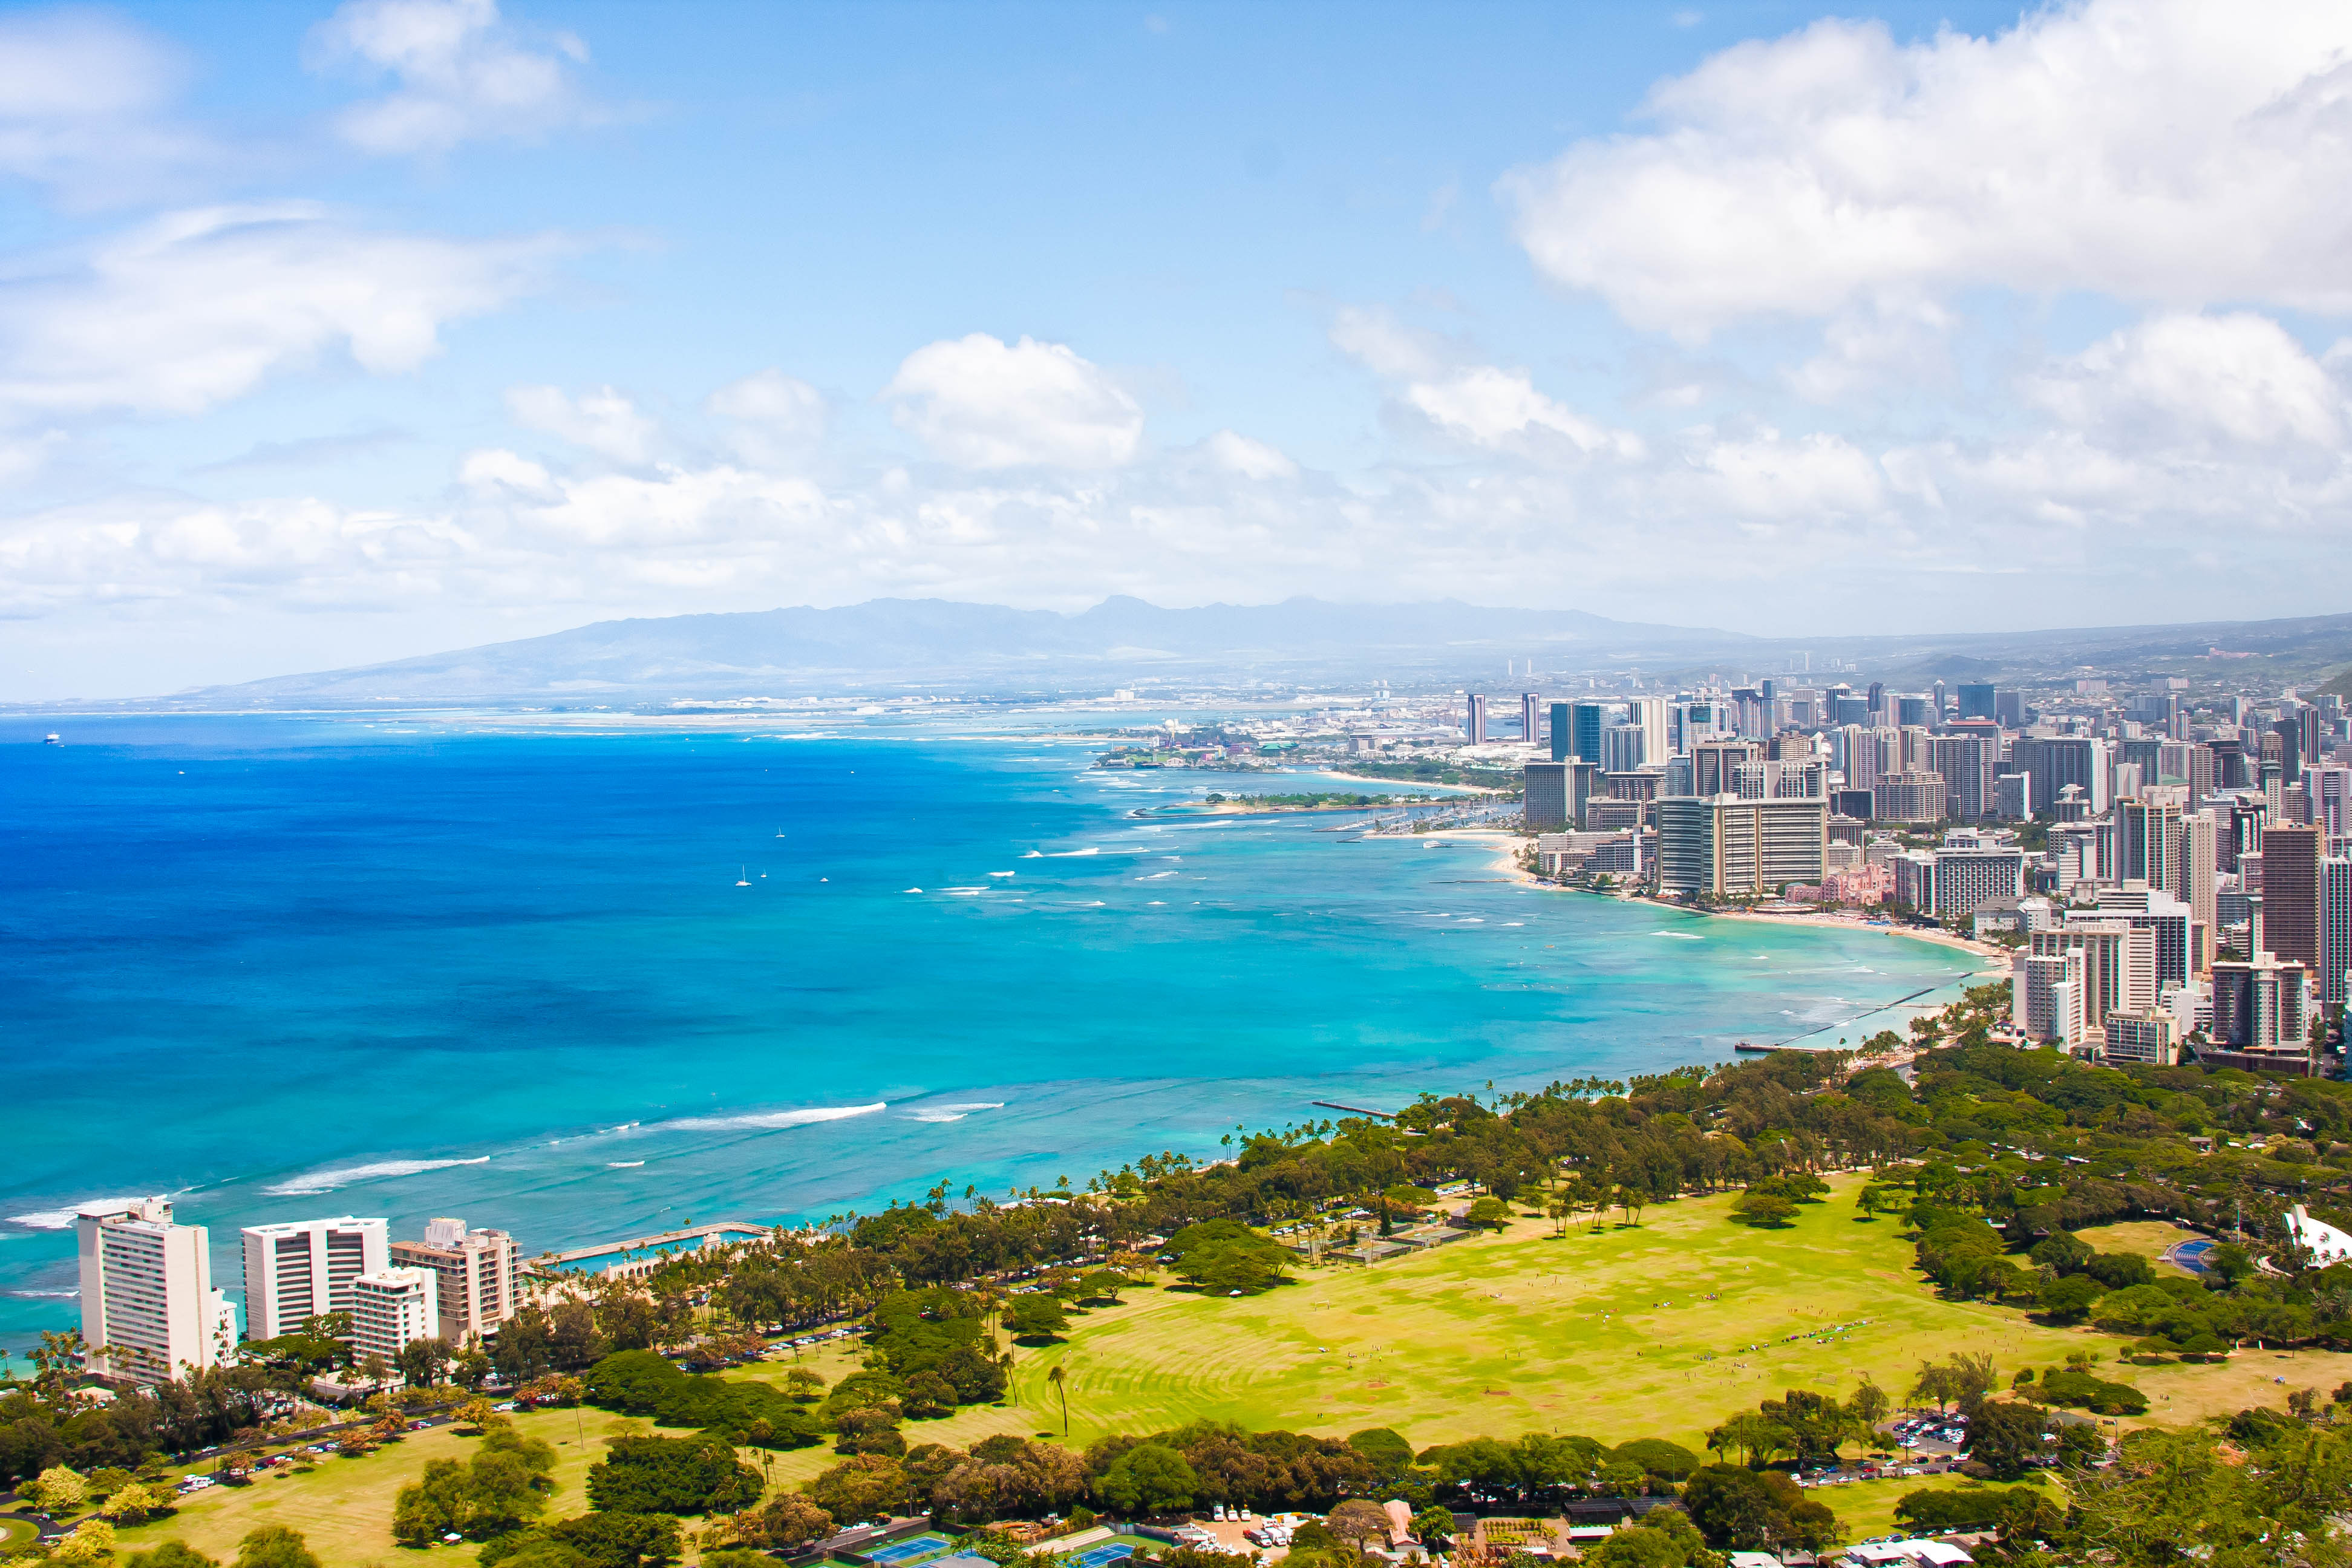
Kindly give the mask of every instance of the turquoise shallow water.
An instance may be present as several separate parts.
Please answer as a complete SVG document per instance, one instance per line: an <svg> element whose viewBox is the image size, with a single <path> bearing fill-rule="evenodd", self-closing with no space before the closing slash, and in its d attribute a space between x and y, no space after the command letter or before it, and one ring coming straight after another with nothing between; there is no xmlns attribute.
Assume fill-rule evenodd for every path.
<svg viewBox="0 0 2352 1568"><path fill-rule="evenodd" d="M38 745L42 724L0 723L0 973L6 980L9 1101L0 1184L0 1343L77 1321L66 1210L93 1197L168 1191L184 1220L212 1226L217 1284L236 1286L237 1226L320 1214L388 1215L402 1232L439 1213L513 1230L532 1251L723 1218L819 1218L950 1180L999 1192L1172 1148L1211 1156L1224 1131L1307 1119L1317 1098L1384 1107L1421 1090L1517 1086L1727 1058L1738 1038L1775 1039L1954 976L1954 954L1873 933L1738 925L1511 884L1480 847L1345 838L1328 816L1140 822L1129 814L1233 779L1095 772L1082 745L881 730L835 735L509 733L487 725L177 719L74 722L66 747Z"/></svg>

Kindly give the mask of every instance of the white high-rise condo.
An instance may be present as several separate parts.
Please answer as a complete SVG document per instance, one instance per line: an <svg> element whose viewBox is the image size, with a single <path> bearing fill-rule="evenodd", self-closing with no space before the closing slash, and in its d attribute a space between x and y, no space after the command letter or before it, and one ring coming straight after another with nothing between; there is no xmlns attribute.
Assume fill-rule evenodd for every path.
<svg viewBox="0 0 2352 1568"><path fill-rule="evenodd" d="M248 1329L256 1340L270 1340L296 1331L308 1318L330 1312L355 1310L353 1283L359 1277L389 1268L387 1220L345 1216L248 1226L242 1230Z"/></svg>
<svg viewBox="0 0 2352 1568"><path fill-rule="evenodd" d="M170 1201L160 1197L83 1207L77 1214L82 1331L91 1371L115 1377L171 1378L219 1364L236 1343L235 1310L211 1282L208 1230L205 1227L174 1224Z"/></svg>

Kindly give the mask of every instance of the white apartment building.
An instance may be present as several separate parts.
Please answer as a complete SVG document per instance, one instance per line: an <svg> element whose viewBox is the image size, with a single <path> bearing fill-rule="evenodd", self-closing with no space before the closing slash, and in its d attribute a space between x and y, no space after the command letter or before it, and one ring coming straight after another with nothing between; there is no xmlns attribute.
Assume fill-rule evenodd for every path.
<svg viewBox="0 0 2352 1568"><path fill-rule="evenodd" d="M2021 952L2013 960L2013 1011L2017 1023L2029 1039L2053 1043L2069 1049L2086 1036L2086 955L2079 947L2042 952Z"/></svg>
<svg viewBox="0 0 2352 1568"><path fill-rule="evenodd" d="M159 1197L83 1208L76 1214L82 1327L90 1370L102 1375L166 1378L216 1365L234 1351L236 1341L235 1310L211 1283L208 1229L174 1224L169 1199Z"/></svg>
<svg viewBox="0 0 2352 1568"><path fill-rule="evenodd" d="M345 1216L248 1226L242 1230L248 1330L255 1340L273 1339L296 1331L307 1318L328 1312L356 1310L352 1286L360 1277L390 1268L387 1220Z"/></svg>
<svg viewBox="0 0 2352 1568"><path fill-rule="evenodd" d="M360 1275L352 1281L353 1351L362 1359L377 1354L390 1363L409 1342L437 1336L439 1319L434 1271L416 1268L389 1268Z"/></svg>
<svg viewBox="0 0 2352 1568"><path fill-rule="evenodd" d="M438 1217L428 1220L424 1241L396 1241L390 1248L394 1267L426 1269L435 1275L439 1313L438 1335L456 1346L490 1334L513 1315L519 1305L520 1247L511 1236L498 1230L468 1230L461 1218ZM1540 837L1539 846L1555 839L1605 838L1605 835L1547 835ZM1557 855L1547 859L1547 869L1557 868Z"/></svg>

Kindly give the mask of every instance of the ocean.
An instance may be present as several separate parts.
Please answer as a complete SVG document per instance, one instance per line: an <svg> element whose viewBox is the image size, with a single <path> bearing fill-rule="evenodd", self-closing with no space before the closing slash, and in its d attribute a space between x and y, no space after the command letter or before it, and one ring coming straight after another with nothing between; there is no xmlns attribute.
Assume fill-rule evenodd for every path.
<svg viewBox="0 0 2352 1568"><path fill-rule="evenodd" d="M1225 1134L1326 1117L1314 1100L1391 1109L1419 1092L1504 1089L1728 1058L1738 1039L1777 1040L1958 976L1959 954L1873 932L1742 924L1514 883L1476 841L1355 837L1332 816L1137 817L1205 792L1383 787L1322 777L1111 772L1035 713L1016 721L876 719L664 727L599 719L528 728L491 716L386 721L173 717L0 721L0 954L9 1046L0 1189L0 1346L77 1324L70 1209L93 1198L168 1193L182 1221L211 1227L215 1283L239 1294L239 1226L327 1215L387 1215L399 1237L440 1214L516 1233L529 1253L721 1220L806 1222L915 1195L939 1181L998 1195L1171 1150L1213 1159Z"/></svg>

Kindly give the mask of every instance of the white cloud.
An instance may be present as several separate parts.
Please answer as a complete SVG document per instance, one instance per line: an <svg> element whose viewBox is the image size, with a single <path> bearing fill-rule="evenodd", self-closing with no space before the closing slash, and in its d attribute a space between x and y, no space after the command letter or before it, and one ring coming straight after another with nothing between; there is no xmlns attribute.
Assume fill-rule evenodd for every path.
<svg viewBox="0 0 2352 1568"><path fill-rule="evenodd" d="M623 464L640 465L648 460L658 429L654 421L640 414L630 400L609 386L586 391L575 399L553 386L538 385L509 388L506 399L509 412L520 424L554 435L575 446Z"/></svg>
<svg viewBox="0 0 2352 1568"><path fill-rule="evenodd" d="M251 391L268 378L343 353L370 373L409 372L439 352L443 326L498 308L535 285L561 245L550 240L462 240L359 229L309 204L288 203L177 212L0 282L0 418L78 414L193 414Z"/></svg>
<svg viewBox="0 0 2352 1568"><path fill-rule="evenodd" d="M2037 12L1993 37L1948 31L1898 47L1883 24L1824 20L1778 41L1741 43L1654 89L1646 108L1655 130L1578 142L1549 165L1514 171L1497 187L1538 270L1559 284L1600 292L1631 322L1692 339L1755 315L1828 316L1877 289L1932 291L1986 285L2037 292L2081 289L2177 305L2236 299L2332 312L2352 311L2352 229L2341 195L2352 183L2352 6L2267 0L2222 8L2195 0L2094 0Z"/></svg>
<svg viewBox="0 0 2352 1568"><path fill-rule="evenodd" d="M1297 478L1299 471L1296 462L1277 448L1225 428L1212 433L1201 445L1205 456L1221 470L1257 481Z"/></svg>
<svg viewBox="0 0 2352 1568"><path fill-rule="evenodd" d="M968 468L992 469L1034 466L1085 470L1112 469L1134 458L1141 443L1144 416L1137 403L1108 373L1066 346L1023 338L1011 346L982 332L931 343L907 357L882 395L894 401L894 419L950 464Z"/></svg>
<svg viewBox="0 0 2352 1568"><path fill-rule="evenodd" d="M1333 344L1382 377L1399 383L1391 406L1452 441L1486 451L1578 458L1597 452L1637 458L1644 449L1638 436L1604 427L1537 389L1528 371L1475 363L1470 345L1398 322L1387 310L1346 306L1335 313L1329 335Z"/></svg>
<svg viewBox="0 0 2352 1568"><path fill-rule="evenodd" d="M2029 395L2067 425L2114 444L2155 448L2193 447L2201 453L2231 448L2314 447L2336 455L2345 446L2348 412L2346 388L2273 320L2243 311L2217 315L2166 314L2113 334L2070 361L2051 367L2029 383Z"/></svg>
<svg viewBox="0 0 2352 1568"><path fill-rule="evenodd" d="M1476 447L1499 450L1544 435L1562 437L1580 453L1609 448L1630 457L1641 454L1640 439L1624 432L1610 432L1535 389L1528 371L1474 365L1436 382L1412 384L1402 394L1406 402L1444 430Z"/></svg>
<svg viewBox="0 0 2352 1568"><path fill-rule="evenodd" d="M830 425L831 408L824 395L811 384L772 367L720 387L705 402L707 410L725 424L725 440L740 458L755 465L778 466L807 451L824 437Z"/></svg>
<svg viewBox="0 0 2352 1568"><path fill-rule="evenodd" d="M316 68L347 63L395 79L394 91L346 110L337 120L339 132L357 147L376 153L444 153L470 140L537 138L557 129L592 121L599 116L575 80L575 68L588 58L585 45L572 34L556 32L534 46L501 19L496 0L349 0L312 31L310 54Z"/></svg>
<svg viewBox="0 0 2352 1568"><path fill-rule="evenodd" d="M1333 345L1380 376L1406 380L1425 380L1442 374L1450 364L1463 356L1463 349L1433 332L1401 323L1386 310L1344 305L1335 312L1328 333Z"/></svg>
<svg viewBox="0 0 2352 1568"><path fill-rule="evenodd" d="M49 186L68 206L97 205L158 192L217 155L208 138L174 120L172 112L187 74L178 52L153 34L99 11L65 8L18 12L0 17L0 173Z"/></svg>

